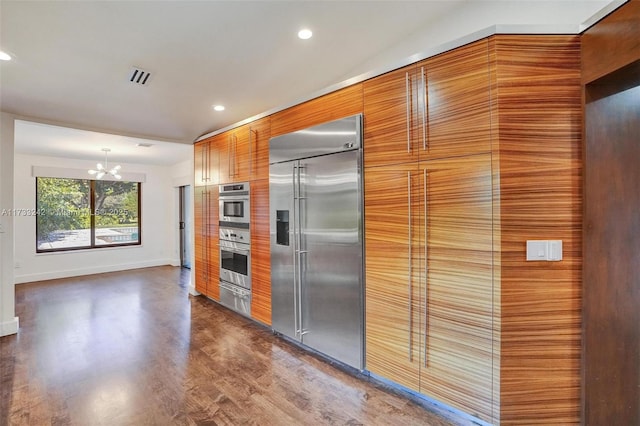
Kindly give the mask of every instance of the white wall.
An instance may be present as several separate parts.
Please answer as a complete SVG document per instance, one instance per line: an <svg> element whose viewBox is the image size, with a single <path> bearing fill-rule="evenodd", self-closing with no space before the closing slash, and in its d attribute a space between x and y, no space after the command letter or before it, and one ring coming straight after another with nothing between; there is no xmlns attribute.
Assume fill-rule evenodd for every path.
<svg viewBox="0 0 640 426"><path fill-rule="evenodd" d="M0 113L0 226L0 281L0 336L17 333L18 329L18 319L15 315L15 294L13 268L13 241L14 237L13 224L13 216L6 214L2 214L2 210L9 211L13 209L13 183L14 127L14 117L5 113Z"/></svg>
<svg viewBox="0 0 640 426"><path fill-rule="evenodd" d="M36 233L34 217L15 217L15 233L16 237L14 261L19 267L14 269L16 283L20 283L57 278L169 264L178 265L180 261L174 256L177 252L174 231L177 226L176 222L172 167L121 163L123 171L146 174L146 182L142 183L141 195L142 199L142 242L141 246L119 247L50 253L36 253ZM14 180L15 184L14 203L16 209L35 209L35 179L31 175L31 166L50 166L80 169L89 169L94 163L81 160L14 154Z"/></svg>

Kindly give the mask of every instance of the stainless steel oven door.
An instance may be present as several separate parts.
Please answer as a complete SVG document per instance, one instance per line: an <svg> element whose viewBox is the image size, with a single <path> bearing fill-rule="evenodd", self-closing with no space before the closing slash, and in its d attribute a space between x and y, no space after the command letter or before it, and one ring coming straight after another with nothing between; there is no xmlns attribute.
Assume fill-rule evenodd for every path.
<svg viewBox="0 0 640 426"><path fill-rule="evenodd" d="M250 245L220 240L220 279L227 282L249 289L251 289L251 256Z"/></svg>
<svg viewBox="0 0 640 426"><path fill-rule="evenodd" d="M220 303L233 310L246 316L251 316L251 291L222 281L220 283Z"/></svg>
<svg viewBox="0 0 640 426"><path fill-rule="evenodd" d="M219 199L219 219L221 222L249 224L250 218L250 201L248 196L221 196Z"/></svg>

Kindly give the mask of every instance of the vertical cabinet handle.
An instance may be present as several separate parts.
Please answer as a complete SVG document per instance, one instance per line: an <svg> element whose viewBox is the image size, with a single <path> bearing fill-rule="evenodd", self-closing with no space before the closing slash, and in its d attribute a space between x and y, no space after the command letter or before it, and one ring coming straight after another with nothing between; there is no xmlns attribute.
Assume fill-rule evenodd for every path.
<svg viewBox="0 0 640 426"><path fill-rule="evenodd" d="M234 134L233 137L234 142L233 149L233 176L235 177L237 174L237 135Z"/></svg>
<svg viewBox="0 0 640 426"><path fill-rule="evenodd" d="M422 92L422 102L423 106L422 111L423 146L423 150L426 150L428 146L427 133L427 123L426 123L428 111L428 98L426 82L425 68L421 66Z"/></svg>
<svg viewBox="0 0 640 426"><path fill-rule="evenodd" d="M205 146L205 165L206 163L205 170L205 178L204 180L208 182L210 179L209 173L210 171L210 166L209 162L210 158L209 159L210 153L210 145L208 142Z"/></svg>
<svg viewBox="0 0 640 426"><path fill-rule="evenodd" d="M253 151L252 142L252 130L250 126L249 129L249 173L251 177L253 175L252 164Z"/></svg>
<svg viewBox="0 0 640 426"><path fill-rule="evenodd" d="M232 146L231 135L228 136L227 144L227 148L228 166L228 177L231 178L232 176L231 162L232 152Z"/></svg>
<svg viewBox="0 0 640 426"><path fill-rule="evenodd" d="M407 153L411 153L411 134L410 130L411 120L411 97L410 88L411 84L410 79L409 72L406 72L405 78L406 100L406 122L407 144Z"/></svg>
<svg viewBox="0 0 640 426"><path fill-rule="evenodd" d="M249 170L250 176L253 176L253 152L252 137L252 133L254 132L250 126L249 129ZM257 131L256 133L256 140L257 138Z"/></svg>
<svg viewBox="0 0 640 426"><path fill-rule="evenodd" d="M203 161L202 180L203 182L207 182L208 178L208 143L205 143L203 147Z"/></svg>
<svg viewBox="0 0 640 426"><path fill-rule="evenodd" d="M205 231L206 233L205 241L206 245L206 261L207 267L206 271L207 275L207 285L209 284L210 276L210 265L211 267L210 257L211 253L210 248L210 228L211 224L210 217L210 193L207 189L206 196L206 223L207 223Z"/></svg>
<svg viewBox="0 0 640 426"><path fill-rule="evenodd" d="M413 318L412 287L412 222L411 177L411 172L407 172L408 193L407 197L408 201L408 271L409 311L409 325L408 329L409 335L409 349L408 358L410 362L412 362L413 348L413 340L412 336L413 322Z"/></svg>
<svg viewBox="0 0 640 426"><path fill-rule="evenodd" d="M206 142L203 146L202 155L202 173L201 171L202 178L202 182L206 182L206 174L207 164L206 166L207 158L207 147Z"/></svg>
<svg viewBox="0 0 640 426"><path fill-rule="evenodd" d="M424 334L424 366L427 367L428 330L429 315L428 308L429 280L428 271L429 273L428 264L428 219L429 215L428 200L428 172L426 168L423 171L424 192L423 197L424 195L424 241L425 253L424 257L425 261L425 265L424 269L425 273L424 313L425 317Z"/></svg>
<svg viewBox="0 0 640 426"><path fill-rule="evenodd" d="M202 217L201 222L201 226L202 248L201 247L203 259L206 263L207 256L206 249L206 244L205 246L206 240L204 234L205 223L205 219L204 212L206 211L205 200L204 202L205 196L204 190L201 194L201 213ZM202 279L206 281L206 269L207 267L205 262L205 268L202 268L200 272L202 275Z"/></svg>
<svg viewBox="0 0 640 426"><path fill-rule="evenodd" d="M205 228L206 235L205 239L206 253L206 265L207 285L209 284L210 276L210 257L211 253L210 248L210 228L211 224L210 217L210 191L206 190L206 230Z"/></svg>

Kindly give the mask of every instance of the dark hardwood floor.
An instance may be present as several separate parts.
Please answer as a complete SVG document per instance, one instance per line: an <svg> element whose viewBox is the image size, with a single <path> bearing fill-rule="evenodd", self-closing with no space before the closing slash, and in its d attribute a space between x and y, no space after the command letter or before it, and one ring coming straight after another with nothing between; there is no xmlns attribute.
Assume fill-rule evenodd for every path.
<svg viewBox="0 0 640 426"><path fill-rule="evenodd" d="M17 315L20 319L20 334L0 338L0 425L242 425L444 425L459 424L425 408L420 402L405 397L365 377L356 377L276 337L267 329L204 298L188 296L189 271L167 266L17 285L16 290Z"/></svg>

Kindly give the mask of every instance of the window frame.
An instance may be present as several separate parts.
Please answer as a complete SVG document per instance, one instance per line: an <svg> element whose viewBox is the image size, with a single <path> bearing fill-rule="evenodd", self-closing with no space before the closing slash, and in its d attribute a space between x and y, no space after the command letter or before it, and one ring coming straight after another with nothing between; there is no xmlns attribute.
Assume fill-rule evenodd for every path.
<svg viewBox="0 0 640 426"><path fill-rule="evenodd" d="M137 198L138 220L138 240L134 242L111 244L99 245L95 243L96 220L95 207L95 188L96 182L104 182L102 180L75 178L47 177L39 175L36 179L35 203L36 209L36 213L38 213L38 198L39 194L38 189L38 183L40 178L59 179L85 180L89 182L89 197L90 219L90 245L86 245L75 247L56 248L46 249L40 249L38 246L38 214L35 215L36 220L35 235L36 253L49 253L73 251L83 250L104 249L122 247L140 246L142 243L142 204L141 200L142 182L130 181L128 182L137 184Z"/></svg>

